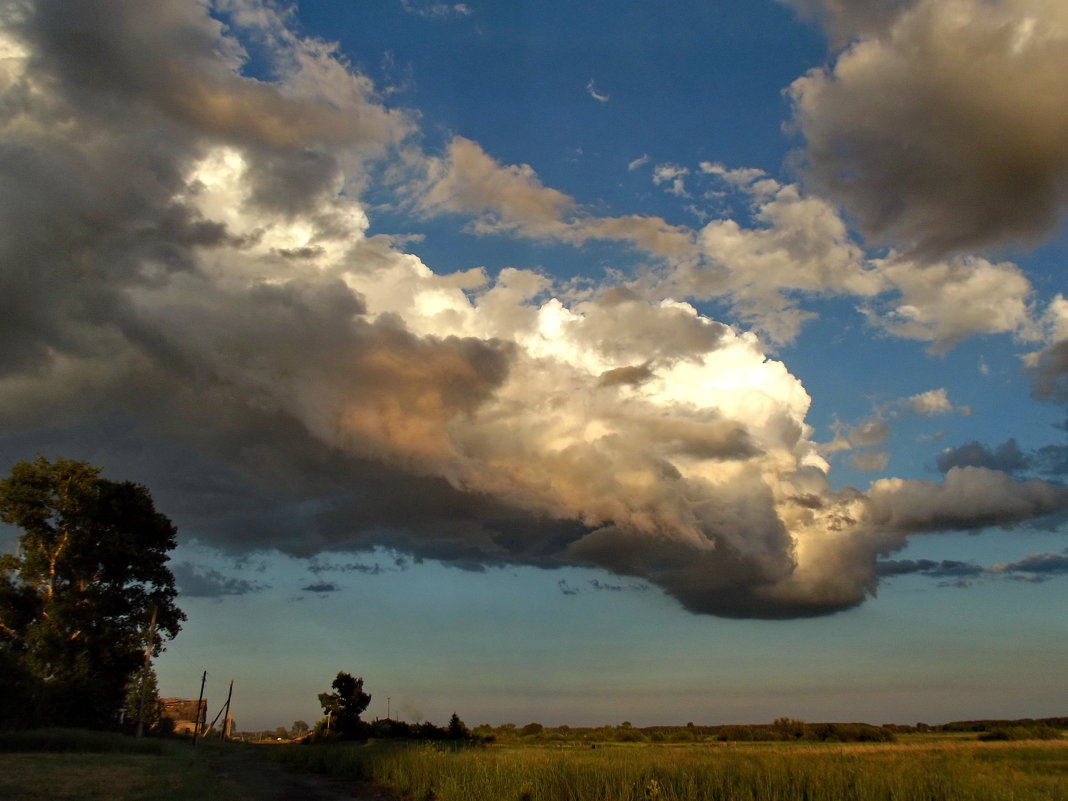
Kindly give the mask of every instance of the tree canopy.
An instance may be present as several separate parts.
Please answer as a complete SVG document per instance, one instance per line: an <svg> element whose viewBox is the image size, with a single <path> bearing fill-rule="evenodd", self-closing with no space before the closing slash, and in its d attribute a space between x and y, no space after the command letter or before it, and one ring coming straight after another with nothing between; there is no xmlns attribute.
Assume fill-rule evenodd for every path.
<svg viewBox="0 0 1068 801"><path fill-rule="evenodd" d="M342 738L355 738L363 736L367 727L360 719L360 715L365 711L371 700L371 695L363 691L363 679L354 677L344 672L339 672L331 685L335 692L331 693L319 693L318 698L324 712L328 716L330 729Z"/></svg>
<svg viewBox="0 0 1068 801"><path fill-rule="evenodd" d="M177 593L173 575L167 566L168 553L176 545L176 531L170 520L156 510L149 491L139 484L102 479L100 469L81 461L39 458L32 462L18 462L0 485L0 520L21 529L18 553L0 556L0 666L21 699L17 713L39 723L106 727L123 704L124 689L131 676L142 666L146 646L154 656L161 652L164 639L175 638L185 617L175 603ZM0 714L13 715L12 711L0 707Z"/></svg>

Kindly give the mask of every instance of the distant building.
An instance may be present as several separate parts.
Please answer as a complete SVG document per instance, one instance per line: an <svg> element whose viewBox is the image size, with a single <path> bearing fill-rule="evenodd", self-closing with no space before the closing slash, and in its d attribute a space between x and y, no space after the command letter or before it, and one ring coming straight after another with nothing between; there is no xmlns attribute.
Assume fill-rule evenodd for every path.
<svg viewBox="0 0 1068 801"><path fill-rule="evenodd" d="M207 699L201 699L199 710L197 709L198 703L196 699L173 698L160 698L161 718L169 719L174 722L174 733L193 734L198 719L199 719L201 733L206 729Z"/></svg>

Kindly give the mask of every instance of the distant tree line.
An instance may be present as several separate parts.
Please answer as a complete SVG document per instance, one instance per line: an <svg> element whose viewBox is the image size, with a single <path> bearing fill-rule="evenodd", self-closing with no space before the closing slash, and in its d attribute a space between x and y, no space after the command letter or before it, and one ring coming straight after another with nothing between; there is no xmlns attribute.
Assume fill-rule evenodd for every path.
<svg viewBox="0 0 1068 801"><path fill-rule="evenodd" d="M339 672L331 684L332 692L319 693L318 700L326 716L317 724L311 738L318 741L334 739L344 740L387 739L401 739L468 742L477 740L455 712L445 727L439 727L427 721L415 723L389 719L381 719L370 722L362 720L361 716L371 701L371 695L363 690L363 680L345 672Z"/></svg>
<svg viewBox="0 0 1068 801"><path fill-rule="evenodd" d="M539 742L642 743L749 742L763 741L774 742L799 740L833 742L887 742L895 740L895 733L885 728L862 723L827 723L811 724L789 718L781 718L770 724L706 726L697 726L691 722L684 726L658 726L639 728L626 721L617 726L579 727L562 726L549 728L535 722L517 728L514 724L505 724L496 728L483 724L474 728L473 733L482 739L496 741L527 740Z"/></svg>
<svg viewBox="0 0 1068 801"><path fill-rule="evenodd" d="M594 748L600 743L792 742L882 743L895 741L898 735L937 732L976 732L981 740L1056 739L1068 725L1068 718L960 721L938 725L919 723L913 725L828 722L812 723L783 716L768 724L700 726L690 722L683 726L635 727L630 721L597 727L545 726L537 721L521 725L506 723L495 727L484 723L469 729L455 712L446 726L440 727L426 721L413 723L387 718L364 722L361 717L372 697L364 691L362 679L340 671L332 684L333 692L318 694L325 715L310 734L306 723L298 720L290 731L279 726L276 737L317 741L339 739L402 739L461 742L474 744L496 742L525 742L567 745L583 744ZM275 732L264 732L264 736L274 738Z"/></svg>
<svg viewBox="0 0 1068 801"><path fill-rule="evenodd" d="M769 742L816 742L869 743L892 742L900 735L936 732L974 732L983 740L1012 739L1056 739L1068 725L1068 718L1027 719L1011 721L996 720L966 721L935 725L920 723L913 725L827 722L811 723L783 716L770 724L728 725L701 725L636 727L627 721L615 726L583 727L559 726L550 728L534 721L521 726L509 722L495 727L488 724L476 725L470 732L482 741L556 743L561 745L581 743L591 745L620 742L626 743Z"/></svg>

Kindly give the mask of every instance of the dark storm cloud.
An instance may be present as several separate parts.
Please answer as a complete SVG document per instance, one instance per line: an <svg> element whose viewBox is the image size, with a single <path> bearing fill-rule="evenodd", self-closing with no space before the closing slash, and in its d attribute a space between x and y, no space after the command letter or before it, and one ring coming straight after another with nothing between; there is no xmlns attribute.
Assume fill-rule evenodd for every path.
<svg viewBox="0 0 1068 801"><path fill-rule="evenodd" d="M118 0L97 0L72 4L61 0L39 0L26 6L29 12L17 16L12 28L34 44L32 68L53 74L62 84L64 94L84 112L92 116L146 109L179 126L187 136L210 137L279 152L294 150L300 155L310 143L378 146L401 133L406 125L377 105L362 102L345 108L320 96L285 95L276 84L242 78L239 73L247 55L236 39L222 36L222 23L206 15L201 5L183 0L156 0L150 4ZM330 50L322 45L317 53L314 49L294 53L296 62L288 68L317 67L320 71L333 66L322 59ZM336 89L347 100L368 89L367 83L351 76ZM301 171L301 183L317 173ZM261 16L274 16L267 8Z"/></svg>
<svg viewBox="0 0 1068 801"><path fill-rule="evenodd" d="M791 85L796 124L807 141L801 162L808 180L843 205L873 242L892 245L929 258L989 246L1038 241L1057 227L1068 198L1068 30L1068 5L1037 0L919 0L908 7L884 5L874 25L867 12L877 4L861 3L863 25L846 25L860 35L828 69L817 68ZM832 21L844 21L845 2L798 2L801 6L826 8Z"/></svg>
<svg viewBox="0 0 1068 801"><path fill-rule="evenodd" d="M1010 439L991 450L975 440L958 448L946 450L939 454L936 460L936 465L939 471L944 473L955 467L981 467L1011 473L1016 473L1029 469L1034 461L1020 449L1015 439Z"/></svg>
<svg viewBox="0 0 1068 801"><path fill-rule="evenodd" d="M1039 353L1029 370L1032 381L1033 392L1038 399L1053 402L1068 402L1068 340L1061 340L1049 346Z"/></svg>

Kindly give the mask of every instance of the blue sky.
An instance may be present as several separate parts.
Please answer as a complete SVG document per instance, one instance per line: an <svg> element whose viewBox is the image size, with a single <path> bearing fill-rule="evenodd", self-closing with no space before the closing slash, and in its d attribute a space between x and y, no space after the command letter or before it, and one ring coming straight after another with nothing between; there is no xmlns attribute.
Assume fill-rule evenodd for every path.
<svg viewBox="0 0 1068 801"><path fill-rule="evenodd" d="M1066 581L1068 304L1062 297L1068 167L1068 12L1041 0L508 3L379 0L84 2L39 1L3 7L0 80L10 101L0 112L0 265L5 311L0 350L0 456L6 464L43 454L90 460L112 477L143 482L181 532L173 563L189 622L156 665L165 695L194 695L206 669L212 703L234 678L238 726L253 729L318 718L315 697L340 669L365 677L373 715L415 719L558 724L764 722L778 717L899 723L1062 714Z"/></svg>

